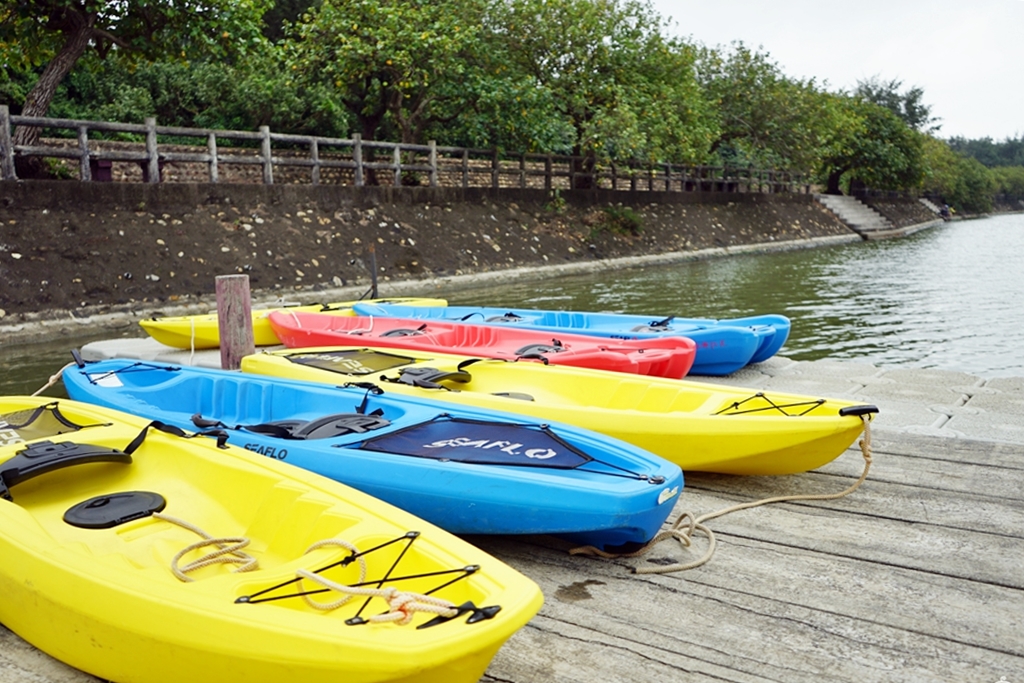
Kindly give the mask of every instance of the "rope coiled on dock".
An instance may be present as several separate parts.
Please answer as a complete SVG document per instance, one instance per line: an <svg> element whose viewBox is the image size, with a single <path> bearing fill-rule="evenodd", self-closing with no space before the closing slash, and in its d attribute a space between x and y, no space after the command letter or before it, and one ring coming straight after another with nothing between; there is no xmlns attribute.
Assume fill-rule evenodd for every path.
<svg viewBox="0 0 1024 683"><path fill-rule="evenodd" d="M772 497L732 506L696 517L692 512L682 512L667 529L660 532L641 549L627 553L611 553L592 546L583 546L570 549L568 554L597 556L608 559L633 558L644 556L665 540L675 539L684 550L692 545L694 533L699 532L708 539L708 546L702 558L686 563L678 563L661 566L633 567L631 571L636 574L659 574L683 571L698 567L708 562L715 553L717 543L714 533L704 522L738 511L780 502L819 500L834 500L847 496L859 488L867 478L872 462L870 416L864 414L862 418L864 425L864 434L859 443L864 461L864 468L858 480L844 490L834 494L800 494Z"/></svg>

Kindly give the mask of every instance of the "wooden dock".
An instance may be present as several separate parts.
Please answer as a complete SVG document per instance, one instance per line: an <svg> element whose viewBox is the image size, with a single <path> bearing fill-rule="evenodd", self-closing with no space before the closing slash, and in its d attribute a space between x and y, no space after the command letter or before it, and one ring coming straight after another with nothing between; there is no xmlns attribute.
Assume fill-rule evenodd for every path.
<svg viewBox="0 0 1024 683"><path fill-rule="evenodd" d="M706 565L680 574L633 575L628 568L687 559L676 542L666 542L642 559L607 560L568 554L566 546L551 538L474 537L470 539L539 582L547 601L539 614L501 649L483 680L492 683L557 683L609 681L803 681L1012 683L1024 679L1024 559L1023 446L988 442L886 433L873 435L873 463L867 482L848 497L831 501L789 502L736 512L708 522L718 538L717 554ZM768 496L840 492L858 478L864 464L857 447L816 472L777 478L690 474L677 512L688 510L698 515ZM97 680L45 656L5 629L0 629L0 681L77 683ZM703 540L696 540L694 557L703 553Z"/></svg>
<svg viewBox="0 0 1024 683"><path fill-rule="evenodd" d="M707 565L679 574L636 575L627 568L682 557L678 544L667 542L644 559L608 561L566 554L563 547L546 540L475 539L481 546L538 581L547 599L543 611L502 649L484 680L496 683L627 681L944 682L998 683L1024 680L1024 449L981 441L875 434L869 480L850 496L833 501L783 503L733 513L709 522L718 539L718 551ZM858 448L817 472L778 478L753 478L690 474L677 513L685 509L699 514L767 496L839 492L859 477L863 462Z"/></svg>

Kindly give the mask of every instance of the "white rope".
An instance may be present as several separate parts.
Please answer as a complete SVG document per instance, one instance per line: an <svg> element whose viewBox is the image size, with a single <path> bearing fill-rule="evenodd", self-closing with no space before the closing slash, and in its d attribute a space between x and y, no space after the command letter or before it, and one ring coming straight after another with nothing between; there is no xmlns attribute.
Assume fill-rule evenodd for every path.
<svg viewBox="0 0 1024 683"><path fill-rule="evenodd" d="M393 587L379 588L365 588L340 584L307 570L301 569L296 571L300 577L314 582L325 588L339 592L347 596L339 602L342 604L353 597L361 596L381 598L389 604L390 612L366 618L372 622L395 622L400 625L408 624L417 612L424 612L447 617L457 616L458 612L455 605L449 601L420 594L401 591ZM312 603L320 609L331 609Z"/></svg>
<svg viewBox="0 0 1024 683"><path fill-rule="evenodd" d="M42 387L33 393L32 396L37 396L52 386L61 379L63 372L75 364L71 362L66 364L59 370L49 378L48 382Z"/></svg>
<svg viewBox="0 0 1024 683"><path fill-rule="evenodd" d="M195 581L187 574L201 568L218 564L233 564L238 565L234 572L248 572L259 568L257 559L241 551L250 544L249 538L241 537L228 537L214 538L198 527L188 522L169 515L154 512L152 516L187 529L201 536L204 540L191 544L177 553L171 561L171 570L178 579L184 582ZM179 567L180 560L188 553L214 545L215 549L209 551L197 559Z"/></svg>
<svg viewBox="0 0 1024 683"><path fill-rule="evenodd" d="M607 552L593 546L585 546L569 549L571 555L590 555L608 559L640 557L650 552L656 545L665 540L674 539L685 549L691 547L693 534L699 531L708 538L708 547L703 557L688 563L678 563L664 566L634 567L631 572L638 574L668 573L688 570L702 565L710 560L716 549L716 540L712 531L704 522L734 512L773 503L806 500L834 500L850 494L858 488L866 479L872 463L870 416L860 416L864 424L864 436L859 443L865 463L863 471L858 480L843 491L832 494L802 494L772 497L732 506L696 517L691 512L684 512L665 530L660 532L643 547L634 552L617 554Z"/></svg>

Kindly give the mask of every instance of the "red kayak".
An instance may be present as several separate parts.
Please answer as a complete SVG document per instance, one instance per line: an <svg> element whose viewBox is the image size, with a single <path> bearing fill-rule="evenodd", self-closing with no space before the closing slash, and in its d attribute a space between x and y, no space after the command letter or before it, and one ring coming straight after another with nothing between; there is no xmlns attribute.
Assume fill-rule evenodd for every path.
<svg viewBox="0 0 1024 683"><path fill-rule="evenodd" d="M697 347L691 339L679 336L637 340L622 340L571 334L555 335L546 331L510 327L384 317L347 317L313 313L282 311L269 313L268 320L278 338L288 347L330 346L364 344L380 347L403 348L511 360L528 360L679 379L685 376L694 362Z"/></svg>

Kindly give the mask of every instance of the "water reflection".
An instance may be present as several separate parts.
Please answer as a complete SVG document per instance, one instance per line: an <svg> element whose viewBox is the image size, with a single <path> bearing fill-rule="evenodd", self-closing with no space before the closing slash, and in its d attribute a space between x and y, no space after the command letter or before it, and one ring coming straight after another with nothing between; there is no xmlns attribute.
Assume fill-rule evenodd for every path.
<svg viewBox="0 0 1024 683"><path fill-rule="evenodd" d="M450 294L451 303L630 312L661 317L673 313L690 317L724 318L763 313L781 313L793 319L793 333L782 354L806 361L821 358L862 359L875 364L961 370L984 376L1024 376L1024 348L1015 335L1024 328L1024 215L1009 215L949 224L902 239L846 245L805 251L732 257L725 259L609 272L474 290Z"/></svg>

